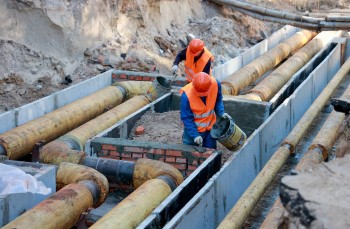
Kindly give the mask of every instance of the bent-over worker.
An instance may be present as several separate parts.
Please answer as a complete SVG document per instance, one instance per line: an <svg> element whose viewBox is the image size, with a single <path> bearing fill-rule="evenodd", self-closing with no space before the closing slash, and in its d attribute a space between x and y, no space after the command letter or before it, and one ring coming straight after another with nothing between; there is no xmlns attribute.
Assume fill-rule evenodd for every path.
<svg viewBox="0 0 350 229"><path fill-rule="evenodd" d="M190 145L196 145L216 149L216 140L211 137L210 131L216 121L216 117L225 118L229 118L228 114L224 113L224 108L222 99L221 86L220 82L213 77L204 72L200 72L194 76L193 82L189 83L180 90L181 96L181 100L180 111L181 119L184 125L183 144Z"/></svg>
<svg viewBox="0 0 350 229"><path fill-rule="evenodd" d="M208 50L205 46L203 41L199 39L192 39L189 44L188 47L179 52L176 57L172 67L172 71L173 75L176 75L178 70L178 66L181 61L185 60L184 67L185 65L185 73L187 81L192 83L194 75L200 72L204 72L211 75L211 64L214 59L214 56Z"/></svg>

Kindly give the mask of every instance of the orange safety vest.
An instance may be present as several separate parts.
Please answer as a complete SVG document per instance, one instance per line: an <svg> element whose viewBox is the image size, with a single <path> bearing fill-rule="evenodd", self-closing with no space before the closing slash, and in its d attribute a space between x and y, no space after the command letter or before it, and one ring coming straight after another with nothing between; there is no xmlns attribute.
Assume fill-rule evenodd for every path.
<svg viewBox="0 0 350 229"><path fill-rule="evenodd" d="M213 61L214 59L214 57L206 47L204 47L204 52L200 58L195 62L194 63L194 58L195 56L188 48L186 52L186 59L184 64L185 66L185 74L188 81L191 82L193 81L194 75L200 72L202 72L209 60ZM209 75L211 75L211 68L210 71Z"/></svg>
<svg viewBox="0 0 350 229"><path fill-rule="evenodd" d="M190 107L194 115L194 121L196 125L199 132L204 132L211 129L216 121L216 117L214 109L216 102L218 90L218 86L217 82L215 78L211 76L212 84L209 90L209 94L206 97L206 104L204 104L200 97L193 92L194 90L192 82L183 87L180 91L181 95L184 91L187 96L189 101Z"/></svg>

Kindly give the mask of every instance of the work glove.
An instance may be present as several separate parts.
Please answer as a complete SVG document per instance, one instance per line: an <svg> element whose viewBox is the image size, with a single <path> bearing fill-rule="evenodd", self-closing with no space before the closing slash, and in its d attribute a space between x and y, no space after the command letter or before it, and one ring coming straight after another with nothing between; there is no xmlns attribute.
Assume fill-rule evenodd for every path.
<svg viewBox="0 0 350 229"><path fill-rule="evenodd" d="M173 76L176 76L177 74L178 69L178 65L173 65L172 68L172 72Z"/></svg>
<svg viewBox="0 0 350 229"><path fill-rule="evenodd" d="M220 117L226 119L230 118L230 116L226 113L225 113Z"/></svg>
<svg viewBox="0 0 350 229"><path fill-rule="evenodd" d="M203 142L203 138L200 136L199 136L195 138L194 141L197 145L201 146Z"/></svg>

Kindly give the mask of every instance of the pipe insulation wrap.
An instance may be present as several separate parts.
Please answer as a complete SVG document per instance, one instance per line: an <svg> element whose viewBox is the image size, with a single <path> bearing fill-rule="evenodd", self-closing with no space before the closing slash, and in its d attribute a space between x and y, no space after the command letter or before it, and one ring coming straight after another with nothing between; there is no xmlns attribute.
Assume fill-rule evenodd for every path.
<svg viewBox="0 0 350 229"><path fill-rule="evenodd" d="M180 171L174 167L166 163L160 161L152 160L144 158L139 158L136 163L134 172L133 177L133 183L135 188L139 187L140 186L145 182L148 180L153 179L162 175L165 175L170 176L175 182L177 186L183 182L183 177Z"/></svg>
<svg viewBox="0 0 350 229"><path fill-rule="evenodd" d="M69 163L62 162L59 166L56 177L56 181L57 189L59 189L69 184L74 183L78 183L86 180L95 182L98 186L100 190L100 195L98 200L94 206L97 207L103 203L107 196L109 189L109 185L107 180L105 176L97 171L93 169L86 166Z"/></svg>
<svg viewBox="0 0 350 229"><path fill-rule="evenodd" d="M138 95L126 101L112 109L104 113L69 132L60 138L66 138L76 142L79 146L79 150L84 150L84 146L86 141L112 126L117 122L140 109L148 104L149 104L149 100L143 95Z"/></svg>
<svg viewBox="0 0 350 229"><path fill-rule="evenodd" d="M136 228L143 220L147 218L156 207L167 197L171 194L171 189L166 182L160 179L153 179L145 182L109 212L105 215L93 225L89 229L95 229L99 228L104 229L112 229L116 228L116 226L120 229L127 229Z"/></svg>
<svg viewBox="0 0 350 229"><path fill-rule="evenodd" d="M291 54L300 48L304 45L316 35L316 33L307 30L303 30L298 32L291 37L279 44L251 62L232 74L222 82L223 94L229 93L232 95L237 95L240 90L248 86L267 72L277 65Z"/></svg>
<svg viewBox="0 0 350 229"><path fill-rule="evenodd" d="M339 32L322 32L313 39L289 58L270 74L266 77L252 89L249 92L249 94L242 96L245 98L250 94L254 94L259 96L261 101L268 101L290 80L293 75L297 72L307 63L327 44L335 37L339 37L343 34Z"/></svg>

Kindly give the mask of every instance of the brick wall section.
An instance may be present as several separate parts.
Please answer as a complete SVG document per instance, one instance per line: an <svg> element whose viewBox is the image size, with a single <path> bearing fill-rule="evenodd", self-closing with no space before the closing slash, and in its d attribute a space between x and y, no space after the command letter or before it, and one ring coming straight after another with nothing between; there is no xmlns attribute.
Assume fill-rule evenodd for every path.
<svg viewBox="0 0 350 229"><path fill-rule="evenodd" d="M138 158L147 158L162 161L176 167L182 173L184 177L188 176L212 154L214 150L201 147L195 147L178 144L164 144L153 142L134 141L123 139L115 139L104 142L103 138L100 140L95 140L92 144L94 151L98 157L102 157L135 162Z"/></svg>
<svg viewBox="0 0 350 229"><path fill-rule="evenodd" d="M157 76L161 76L165 78L170 82L172 86L182 87L186 85L187 84L187 80L185 78L173 77L166 76L158 74L145 73L141 72L134 72L128 71L114 70L112 74L112 83L123 80L127 80L144 81L153 81Z"/></svg>

